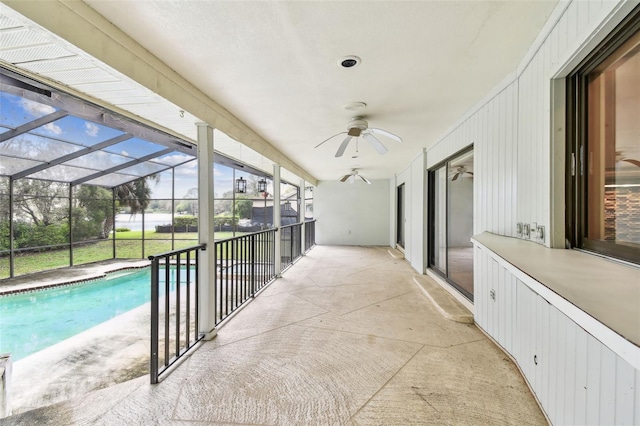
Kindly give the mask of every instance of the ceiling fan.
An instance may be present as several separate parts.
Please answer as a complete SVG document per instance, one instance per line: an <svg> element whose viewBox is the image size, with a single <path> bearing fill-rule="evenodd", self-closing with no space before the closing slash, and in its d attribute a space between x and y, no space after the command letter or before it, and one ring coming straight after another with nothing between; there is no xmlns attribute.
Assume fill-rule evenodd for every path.
<svg viewBox="0 0 640 426"><path fill-rule="evenodd" d="M356 176L362 179L365 183L370 184L372 183L366 178L358 173L358 170L354 168L351 172L343 176L340 180L342 182L346 182L348 179L350 184L355 182L355 178Z"/></svg>
<svg viewBox="0 0 640 426"><path fill-rule="evenodd" d="M638 167L640 167L640 161L632 158L627 157L627 155L622 151L617 151L615 152L616 158L616 162L624 161L634 165Z"/></svg>
<svg viewBox="0 0 640 426"><path fill-rule="evenodd" d="M466 167L464 166L459 166L459 168L458 166L454 175L453 173L452 181L454 181L465 174L465 173L470 175L473 176L473 172L467 171Z"/></svg>
<svg viewBox="0 0 640 426"><path fill-rule="evenodd" d="M341 157L344 153L349 143L353 138L357 138L361 136L370 143L371 146L381 155L385 154L388 150L373 134L383 135L398 142L402 142L402 139L398 136L385 130L368 127L368 122L361 117L354 117L348 124L347 131L339 133L328 138L316 146L314 147L317 148L337 135L347 134L347 136L340 145L335 155L336 158Z"/></svg>

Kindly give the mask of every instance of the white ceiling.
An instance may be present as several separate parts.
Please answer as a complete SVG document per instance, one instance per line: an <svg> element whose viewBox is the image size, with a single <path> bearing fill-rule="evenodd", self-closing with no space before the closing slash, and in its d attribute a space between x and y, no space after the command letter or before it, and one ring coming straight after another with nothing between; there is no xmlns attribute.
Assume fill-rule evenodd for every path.
<svg viewBox="0 0 640 426"><path fill-rule="evenodd" d="M461 116L516 67L555 6L556 1L286 1L118 1L84 0L87 4L211 98L224 107L317 179L336 179L357 166L369 179L388 178L402 169L425 148L436 141ZM366 144L360 143L360 158L352 159L355 143L340 160L333 157L342 139L337 138L314 150L316 145L331 135L344 131L353 113L344 109L343 105L354 100L368 104L364 114L370 126L385 129L404 138L403 144L379 137L390 151L381 157ZM193 140L196 130L177 128L166 117L175 115L176 106L167 104L172 112L148 111L144 102L122 102L112 94L104 100L153 121L165 118L160 124ZM357 55L363 60L359 66L349 69L340 68L336 62L346 55ZM90 92L87 82L73 87L99 97L100 91ZM154 97L145 90L137 89L141 101ZM101 66L111 77L122 78L106 66ZM188 121L198 121L187 112Z"/></svg>

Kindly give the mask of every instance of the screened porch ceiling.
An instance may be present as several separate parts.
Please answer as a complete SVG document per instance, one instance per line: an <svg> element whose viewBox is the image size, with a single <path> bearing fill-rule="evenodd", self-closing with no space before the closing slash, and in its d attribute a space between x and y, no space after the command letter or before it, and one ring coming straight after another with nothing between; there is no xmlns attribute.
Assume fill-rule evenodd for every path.
<svg viewBox="0 0 640 426"><path fill-rule="evenodd" d="M0 73L0 175L14 179L28 178L68 183L72 185L86 184L112 188L184 164L197 158L197 150L194 144L143 125L106 109L79 99L45 85L3 69ZM253 152L253 164L245 164L241 160L219 155L216 161L236 169L241 169L263 176L269 176L273 166L272 162ZM217 131L217 140L227 146L229 152L242 155L242 150L227 136ZM298 183L295 178L285 171L286 181Z"/></svg>
<svg viewBox="0 0 640 426"><path fill-rule="evenodd" d="M65 182L73 185L88 184L111 188L183 164L196 158L195 146L127 120L108 111L46 88L32 85L2 73L0 80L0 175L16 179L27 178Z"/></svg>

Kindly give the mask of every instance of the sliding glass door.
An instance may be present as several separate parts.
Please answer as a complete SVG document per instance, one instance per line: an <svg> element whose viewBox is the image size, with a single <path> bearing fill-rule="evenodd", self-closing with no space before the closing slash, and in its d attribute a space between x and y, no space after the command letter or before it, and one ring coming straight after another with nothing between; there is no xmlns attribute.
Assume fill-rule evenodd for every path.
<svg viewBox="0 0 640 426"><path fill-rule="evenodd" d="M429 267L441 275L464 296L473 302L473 247L470 240L473 234L473 150L467 150L448 159L429 171L429 184L428 188L429 210Z"/></svg>

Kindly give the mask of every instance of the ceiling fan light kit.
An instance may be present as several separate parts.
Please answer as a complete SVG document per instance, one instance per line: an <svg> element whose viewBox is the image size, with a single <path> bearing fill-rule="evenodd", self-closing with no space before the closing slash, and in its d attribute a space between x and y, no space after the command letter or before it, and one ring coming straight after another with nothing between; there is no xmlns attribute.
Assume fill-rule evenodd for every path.
<svg viewBox="0 0 640 426"><path fill-rule="evenodd" d="M345 175L341 178L339 180L344 183L344 182L349 181L349 183L354 183L356 179L354 178L359 177L363 181L368 184L371 184L371 181L370 181L365 177L359 174L358 169L353 168L351 172Z"/></svg>
<svg viewBox="0 0 640 426"><path fill-rule="evenodd" d="M457 167L456 171L453 175L451 181L455 181L459 178L464 177L464 174L469 174L467 175L473 176L473 172L468 171L465 166L460 166L458 167Z"/></svg>
<svg viewBox="0 0 640 426"><path fill-rule="evenodd" d="M359 111L364 109L367 107L366 103L362 102L351 102L344 105L343 108L348 111Z"/></svg>
<svg viewBox="0 0 640 426"><path fill-rule="evenodd" d="M333 138L339 135L347 134L347 136L340 145L335 155L336 158L342 157L352 138L357 138L361 136L373 147L376 152L381 155L385 154L388 150L379 139L374 136L374 133L388 138L398 142L402 142L402 139L398 136L392 133L382 129L372 128L368 127L368 122L361 117L354 117L348 124L346 132L341 132L326 139L314 147L317 148Z"/></svg>

